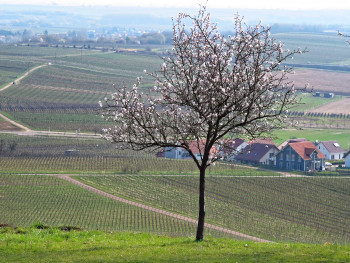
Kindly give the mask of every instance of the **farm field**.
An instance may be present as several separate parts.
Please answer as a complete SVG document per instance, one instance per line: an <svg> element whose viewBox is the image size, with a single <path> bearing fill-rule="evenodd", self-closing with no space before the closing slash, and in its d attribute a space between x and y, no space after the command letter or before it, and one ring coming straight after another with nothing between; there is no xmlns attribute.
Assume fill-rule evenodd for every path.
<svg viewBox="0 0 350 263"><path fill-rule="evenodd" d="M7 224L19 227L27 227L39 222L46 225L55 226L72 226L88 230L121 231L138 231L181 236L187 236L195 232L195 225L140 208L114 201L106 197L100 196L76 186L61 179L52 176L34 175L24 175L2 174L0 177L0 220L1 224Z"/></svg>
<svg viewBox="0 0 350 263"><path fill-rule="evenodd" d="M118 196L193 218L197 218L197 169L192 160L170 160L155 157L153 153L115 150L114 146L103 140L79 137L80 133L98 134L102 128L114 125L106 122L98 115L98 101L114 91L112 84L132 86L138 76L144 76L141 88L144 92L151 92L153 80L142 73L145 68L150 72L158 69L161 61L158 55L148 54L104 52L85 49L0 45L0 89L36 66L47 65L34 71L5 90L0 91L0 111L8 117L34 130L47 132L44 136L22 136L0 133L1 146L0 153L0 224L4 223L27 228L38 221L51 226L71 225L90 230L121 231L137 231L186 236L194 235L195 225L111 200L57 178L54 174L67 174L84 183ZM207 169L207 216L208 222L232 230L278 242L292 242L323 243L327 242L350 243L349 200L349 178L328 177L285 178L274 172L222 163ZM274 132L276 146L287 139L301 137L312 141L337 140L344 149L349 148L350 138L349 100L350 64L349 46L341 38L326 36L307 36L303 34L278 34L276 39L290 43L290 48L307 46L309 52L290 61L296 65L296 74L291 77L299 88L308 82L316 90L338 93L333 99L317 98L310 94L302 94L302 104L294 110L303 130L287 129ZM15 132L19 129L0 119L0 131ZM74 138L51 136L51 131L72 132L77 134ZM224 234L210 230L207 234L219 236Z"/></svg>
<svg viewBox="0 0 350 263"><path fill-rule="evenodd" d="M151 79L142 73L144 69L154 70L159 67L160 61L159 57L154 55L148 55L113 53L105 53L88 50L76 50L65 48L43 48L40 56L41 47L18 47L18 53L14 54L15 47L11 47L8 51L4 46L0 46L0 58L8 59L13 55L16 64L22 57L24 61L32 58L35 64L50 65L36 70L20 81L1 92L0 103L0 110L12 118L30 127L35 130L80 131L96 132L101 130L104 121L97 115L98 101L114 92L113 84L130 86L136 82L136 77L144 75L144 80L141 86L147 92L151 86ZM29 62L23 62L23 67L13 71L13 78L18 75L20 70L29 70Z"/></svg>
<svg viewBox="0 0 350 263"><path fill-rule="evenodd" d="M346 114L350 114L350 97L347 97L343 99L335 102L333 102L323 105L311 110L310 112L314 112L316 113L320 112L325 113Z"/></svg>
<svg viewBox="0 0 350 263"><path fill-rule="evenodd" d="M326 70L297 69L294 74L289 77L290 79L294 81L296 87L303 87L307 84L309 84L311 88L315 91L326 92L333 92L337 94L341 94L346 96L350 95L350 88L348 84L350 81L350 72L342 72Z"/></svg>
<svg viewBox="0 0 350 263"><path fill-rule="evenodd" d="M207 179L207 222L212 224L243 233L277 242L332 243L349 243L349 180L345 178L302 178L280 177L263 178L255 177L221 177L214 176ZM54 176L42 175L28 175L0 174L0 219L2 223L22 227L31 226L37 221L49 226L72 226L90 230L123 231L141 231L173 235L192 236L195 230L193 224L171 218L112 200L81 188ZM193 176L89 176L85 175L74 178L104 191L123 198L164 210L193 218L197 218L197 196L198 178ZM226 234L210 230L211 234L218 236ZM323 198L318 198L321 190Z"/></svg>

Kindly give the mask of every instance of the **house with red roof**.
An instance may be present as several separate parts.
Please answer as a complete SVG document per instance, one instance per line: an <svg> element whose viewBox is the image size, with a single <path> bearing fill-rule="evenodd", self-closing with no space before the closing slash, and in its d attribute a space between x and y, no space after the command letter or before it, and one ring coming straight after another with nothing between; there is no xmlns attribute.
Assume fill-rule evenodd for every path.
<svg viewBox="0 0 350 263"><path fill-rule="evenodd" d="M337 141L333 140L331 141L323 141L316 144L316 147L325 155L327 160L336 160L343 159L346 152L339 144Z"/></svg>
<svg viewBox="0 0 350 263"><path fill-rule="evenodd" d="M276 155L276 165L278 168L290 170L311 171L320 170L324 170L324 161L326 157L312 142L308 141L302 141L298 142L291 142L284 146Z"/></svg>

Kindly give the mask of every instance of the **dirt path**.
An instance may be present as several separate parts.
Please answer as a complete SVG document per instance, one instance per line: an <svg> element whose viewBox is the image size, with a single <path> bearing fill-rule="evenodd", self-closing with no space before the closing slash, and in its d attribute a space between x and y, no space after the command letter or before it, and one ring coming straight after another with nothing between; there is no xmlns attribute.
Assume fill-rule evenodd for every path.
<svg viewBox="0 0 350 263"><path fill-rule="evenodd" d="M25 73L25 74L18 78L14 81L16 83L26 77L31 73L36 70L45 66L48 66L45 64L41 65L40 65L31 69ZM15 84L11 83L7 85L0 89L0 92L12 86L13 85Z"/></svg>
<svg viewBox="0 0 350 263"><path fill-rule="evenodd" d="M15 126L16 126L22 129L26 132L32 132L32 130L31 129L27 127L12 120L0 113L0 117L7 121Z"/></svg>
<svg viewBox="0 0 350 263"><path fill-rule="evenodd" d="M12 124L22 129L26 132L31 132L33 131L29 128L12 120L0 113L0 117ZM20 77L15 80L14 83L16 83L26 77L31 73L36 70L45 66L48 66L45 64L41 65L40 65L31 69L25 73ZM15 84L11 83L7 85L0 89L0 92L5 90Z"/></svg>
<svg viewBox="0 0 350 263"><path fill-rule="evenodd" d="M197 224L197 220L169 212L139 203L124 199L111 194L105 192L98 189L85 184L66 175L59 175L58 177L74 184L88 190L103 196L105 196L114 200L121 202L151 211L164 215L168 216L185 221L195 224ZM258 242L272 242L267 240L266 240L255 237L234 231L217 226L211 224L205 223L205 227L215 230L234 235L243 238Z"/></svg>

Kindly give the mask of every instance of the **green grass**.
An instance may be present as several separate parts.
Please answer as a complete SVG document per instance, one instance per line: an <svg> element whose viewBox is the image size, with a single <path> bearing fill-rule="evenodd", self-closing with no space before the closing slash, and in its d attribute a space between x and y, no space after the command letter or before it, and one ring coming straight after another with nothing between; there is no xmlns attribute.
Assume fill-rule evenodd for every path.
<svg viewBox="0 0 350 263"><path fill-rule="evenodd" d="M299 95L301 99L300 104L298 104L295 108L291 109L291 111L295 111L302 112L313 109L320 106L336 101L340 100L344 98L343 96L337 95L333 98L331 98L317 97L312 94L308 93L304 93Z"/></svg>
<svg viewBox="0 0 350 263"><path fill-rule="evenodd" d="M130 262L258 262L345 262L350 262L350 249L349 245L327 244L320 245L293 243L260 243L236 241L228 239L207 237L203 242L196 242L191 238L177 238L141 233L115 233L76 231L65 232L56 228L42 229L31 228L22 230L5 229L0 232L0 249L1 255L0 262Z"/></svg>
<svg viewBox="0 0 350 263"><path fill-rule="evenodd" d="M284 141L288 139L297 138L305 138L310 141L315 142L316 140L321 141L337 140L340 145L345 149L349 149L350 139L350 135L349 130L345 129L320 129L314 128L310 129L306 128L299 130L293 129L289 129L277 130L273 132L273 135L277 137L275 140L276 145L280 144Z"/></svg>

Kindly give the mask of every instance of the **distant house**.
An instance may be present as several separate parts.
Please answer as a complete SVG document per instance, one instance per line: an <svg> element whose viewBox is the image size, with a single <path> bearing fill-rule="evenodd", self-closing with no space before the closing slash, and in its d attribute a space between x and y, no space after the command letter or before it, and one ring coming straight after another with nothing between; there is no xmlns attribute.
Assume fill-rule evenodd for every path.
<svg viewBox="0 0 350 263"><path fill-rule="evenodd" d="M344 157L345 161L345 167L350 168L350 150L346 153L345 153Z"/></svg>
<svg viewBox="0 0 350 263"><path fill-rule="evenodd" d="M334 93L324 93L324 97L327 98L333 98L334 97Z"/></svg>
<svg viewBox="0 0 350 263"><path fill-rule="evenodd" d="M191 158L191 157L188 151L183 148L179 147L165 147L164 150L164 156L165 158L178 159L186 159ZM201 159L204 152L205 144L205 139L197 141L197 140L190 141L188 142L188 146L189 148L196 158L196 159L200 160ZM213 158L216 154L217 150L215 146L213 146L210 152L210 154L209 158Z"/></svg>
<svg viewBox="0 0 350 263"><path fill-rule="evenodd" d="M279 151L276 155L276 165L278 168L292 170L308 171L311 170L324 170L324 160L326 157L312 142L308 141L303 141L299 142L290 142Z"/></svg>
<svg viewBox="0 0 350 263"><path fill-rule="evenodd" d="M333 140L334 141L325 141L317 143L316 146L326 157L327 160L337 160L342 159L344 158L345 150L341 147L337 141Z"/></svg>
<svg viewBox="0 0 350 263"><path fill-rule="evenodd" d="M226 160L230 161L234 160L237 155L247 146L248 146L248 143L243 140L244 139L237 138L233 140L227 140L222 143L223 144L218 147L218 156L223 159Z"/></svg>
<svg viewBox="0 0 350 263"><path fill-rule="evenodd" d="M278 152L278 148L273 144L269 143L267 143L254 142L244 148L242 152L238 154L235 158L235 160L241 163L261 165L274 165L274 157L277 152Z"/></svg>

